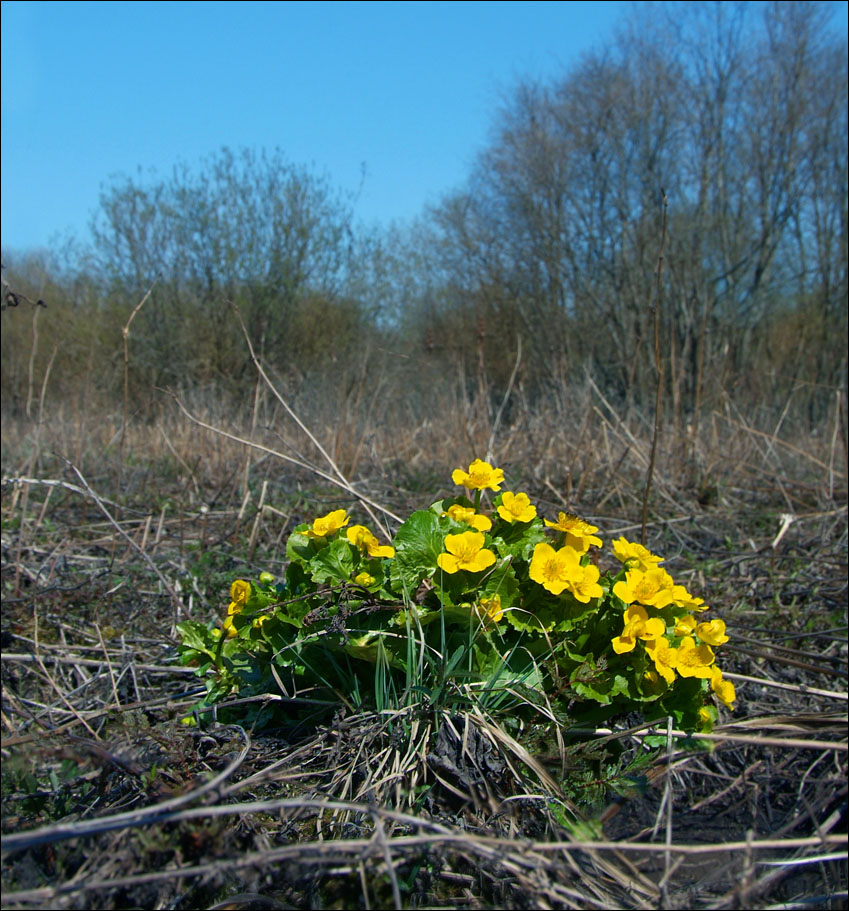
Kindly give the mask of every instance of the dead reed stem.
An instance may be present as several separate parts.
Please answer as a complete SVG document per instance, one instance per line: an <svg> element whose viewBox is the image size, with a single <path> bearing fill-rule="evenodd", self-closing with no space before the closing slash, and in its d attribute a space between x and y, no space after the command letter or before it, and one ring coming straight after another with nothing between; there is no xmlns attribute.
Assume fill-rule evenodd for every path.
<svg viewBox="0 0 849 911"><path fill-rule="evenodd" d="M655 394L654 423L642 508L641 544L645 545L648 510L648 503L655 466L658 440L660 431L662 402L663 376L663 366L660 349L659 311L661 299L662 276L666 239L668 202L665 191L661 188L662 202L662 223L661 240L656 269L656 284L654 300L651 310L654 338L654 357L657 376Z"/></svg>

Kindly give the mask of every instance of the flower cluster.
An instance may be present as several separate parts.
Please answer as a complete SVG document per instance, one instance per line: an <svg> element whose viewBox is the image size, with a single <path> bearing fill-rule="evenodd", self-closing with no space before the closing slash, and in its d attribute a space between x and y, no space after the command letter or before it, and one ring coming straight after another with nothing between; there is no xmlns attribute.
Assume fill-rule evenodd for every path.
<svg viewBox="0 0 849 911"><path fill-rule="evenodd" d="M716 664L716 650L729 640L723 620L704 618L708 605L672 578L659 555L621 536L610 544L616 570L599 570L600 529L577 515L561 511L546 519L525 491L504 490L505 472L478 458L451 476L469 494L445 498L411 515L386 544L367 526L353 523L346 509L336 509L296 527L288 540L286 578L277 585L269 574L261 574L258 584L236 579L226 617L214 634L190 620L180 625L186 652L204 668L219 667L215 693L238 687L238 675L223 664L237 654L246 680L262 680L271 660L324 687L333 668L342 673L352 658L412 674L420 655L465 655L463 679L519 681L540 689L545 700L568 679L569 712L583 704L624 712L640 707L655 718L672 715L688 729L708 730L717 716L715 701L732 708L737 694ZM310 659L310 648L346 653L346 661ZM408 645L412 636L422 636L424 644ZM351 681L332 684L342 693Z"/></svg>
<svg viewBox="0 0 849 911"><path fill-rule="evenodd" d="M716 663L713 648L728 641L724 622L720 619L699 623L690 611L702 612L708 609L703 600L692 595L684 586L676 584L670 574L658 565L664 561L641 545L620 538L614 542L614 555L626 566L625 577L613 585L613 594L627 605L622 633L612 639L612 646L617 655L633 651L640 640L654 667L647 672L649 683L661 676L670 685L674 683L677 674L684 678L692 677L709 680L713 691L724 704L731 708L736 698L733 684L724 680ZM649 617L649 607L655 612Z"/></svg>

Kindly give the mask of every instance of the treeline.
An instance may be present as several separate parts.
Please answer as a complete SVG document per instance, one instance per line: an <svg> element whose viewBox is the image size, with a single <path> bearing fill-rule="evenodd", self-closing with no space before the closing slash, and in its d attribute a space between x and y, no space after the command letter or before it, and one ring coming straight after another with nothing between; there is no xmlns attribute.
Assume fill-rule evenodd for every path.
<svg viewBox="0 0 849 911"><path fill-rule="evenodd" d="M14 292L48 306L30 321L19 305L2 313L3 409L28 410L50 364L50 385L65 394L84 389L100 403L120 400L123 389L122 330L136 305L151 292L130 326L130 376L135 409L148 408L153 388L206 389L221 399L243 403L255 380L235 308L263 361L279 382L296 389L360 383L412 400L425 399L434 384L456 384L497 408L517 364L513 402L545 402L591 381L623 409L647 410L653 402L656 374L652 314L666 196L668 208L658 312L665 408L686 423L730 397L743 409L778 413L787 403L814 428L832 411L834 388L845 388L847 320L847 45L828 29L828 4L787 2L774 4L694 3L640 7L623 26L617 38L554 82L520 82L494 116L491 136L465 182L412 225L367 231L355 222L355 201L279 153L219 152L198 169L179 167L168 177L140 173L106 187L92 225L92 242L49 255L4 253L5 278Z"/></svg>

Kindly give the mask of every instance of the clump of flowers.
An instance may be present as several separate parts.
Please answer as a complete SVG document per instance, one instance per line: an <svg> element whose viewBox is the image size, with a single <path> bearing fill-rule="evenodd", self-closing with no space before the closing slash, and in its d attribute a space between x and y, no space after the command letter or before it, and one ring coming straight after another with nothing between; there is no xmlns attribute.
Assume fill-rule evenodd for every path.
<svg viewBox="0 0 849 911"><path fill-rule="evenodd" d="M255 582L238 579L231 586L229 606L220 628L189 621L180 624L182 658L207 679L209 703L232 693L278 692L290 684L342 694L366 694L381 680L386 692L407 703L429 692L445 692L447 666L463 668L456 678L466 694L522 693L544 705L560 698L564 713L592 718L640 710L649 718L673 715L678 725L694 731L708 731L718 716L717 703L732 709L737 694L716 663L716 650L729 640L723 620L704 616L710 607L671 577L661 556L623 537L610 542L613 570L599 570L599 554L604 545L599 528L565 511L545 519L527 493L504 490L504 471L476 458L466 469L456 468L451 479L469 494L445 498L411 514L386 544L386 533L352 522L347 509L337 509L296 527L288 539L286 576L279 582L266 572Z"/></svg>

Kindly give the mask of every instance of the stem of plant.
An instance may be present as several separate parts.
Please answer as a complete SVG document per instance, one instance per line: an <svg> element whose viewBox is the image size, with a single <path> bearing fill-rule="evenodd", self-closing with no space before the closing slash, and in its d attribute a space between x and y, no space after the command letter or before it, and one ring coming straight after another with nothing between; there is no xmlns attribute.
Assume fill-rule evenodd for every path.
<svg viewBox="0 0 849 911"><path fill-rule="evenodd" d="M652 312L654 335L654 353L657 376L654 423L650 458L642 507L641 542L645 547L648 509L648 503L656 457L657 445L659 434L662 399L662 384L663 370L660 351L659 309L661 294L661 281L666 239L668 202L665 190L661 189L663 210L661 242L656 271L656 285L654 302L652 306Z"/></svg>

